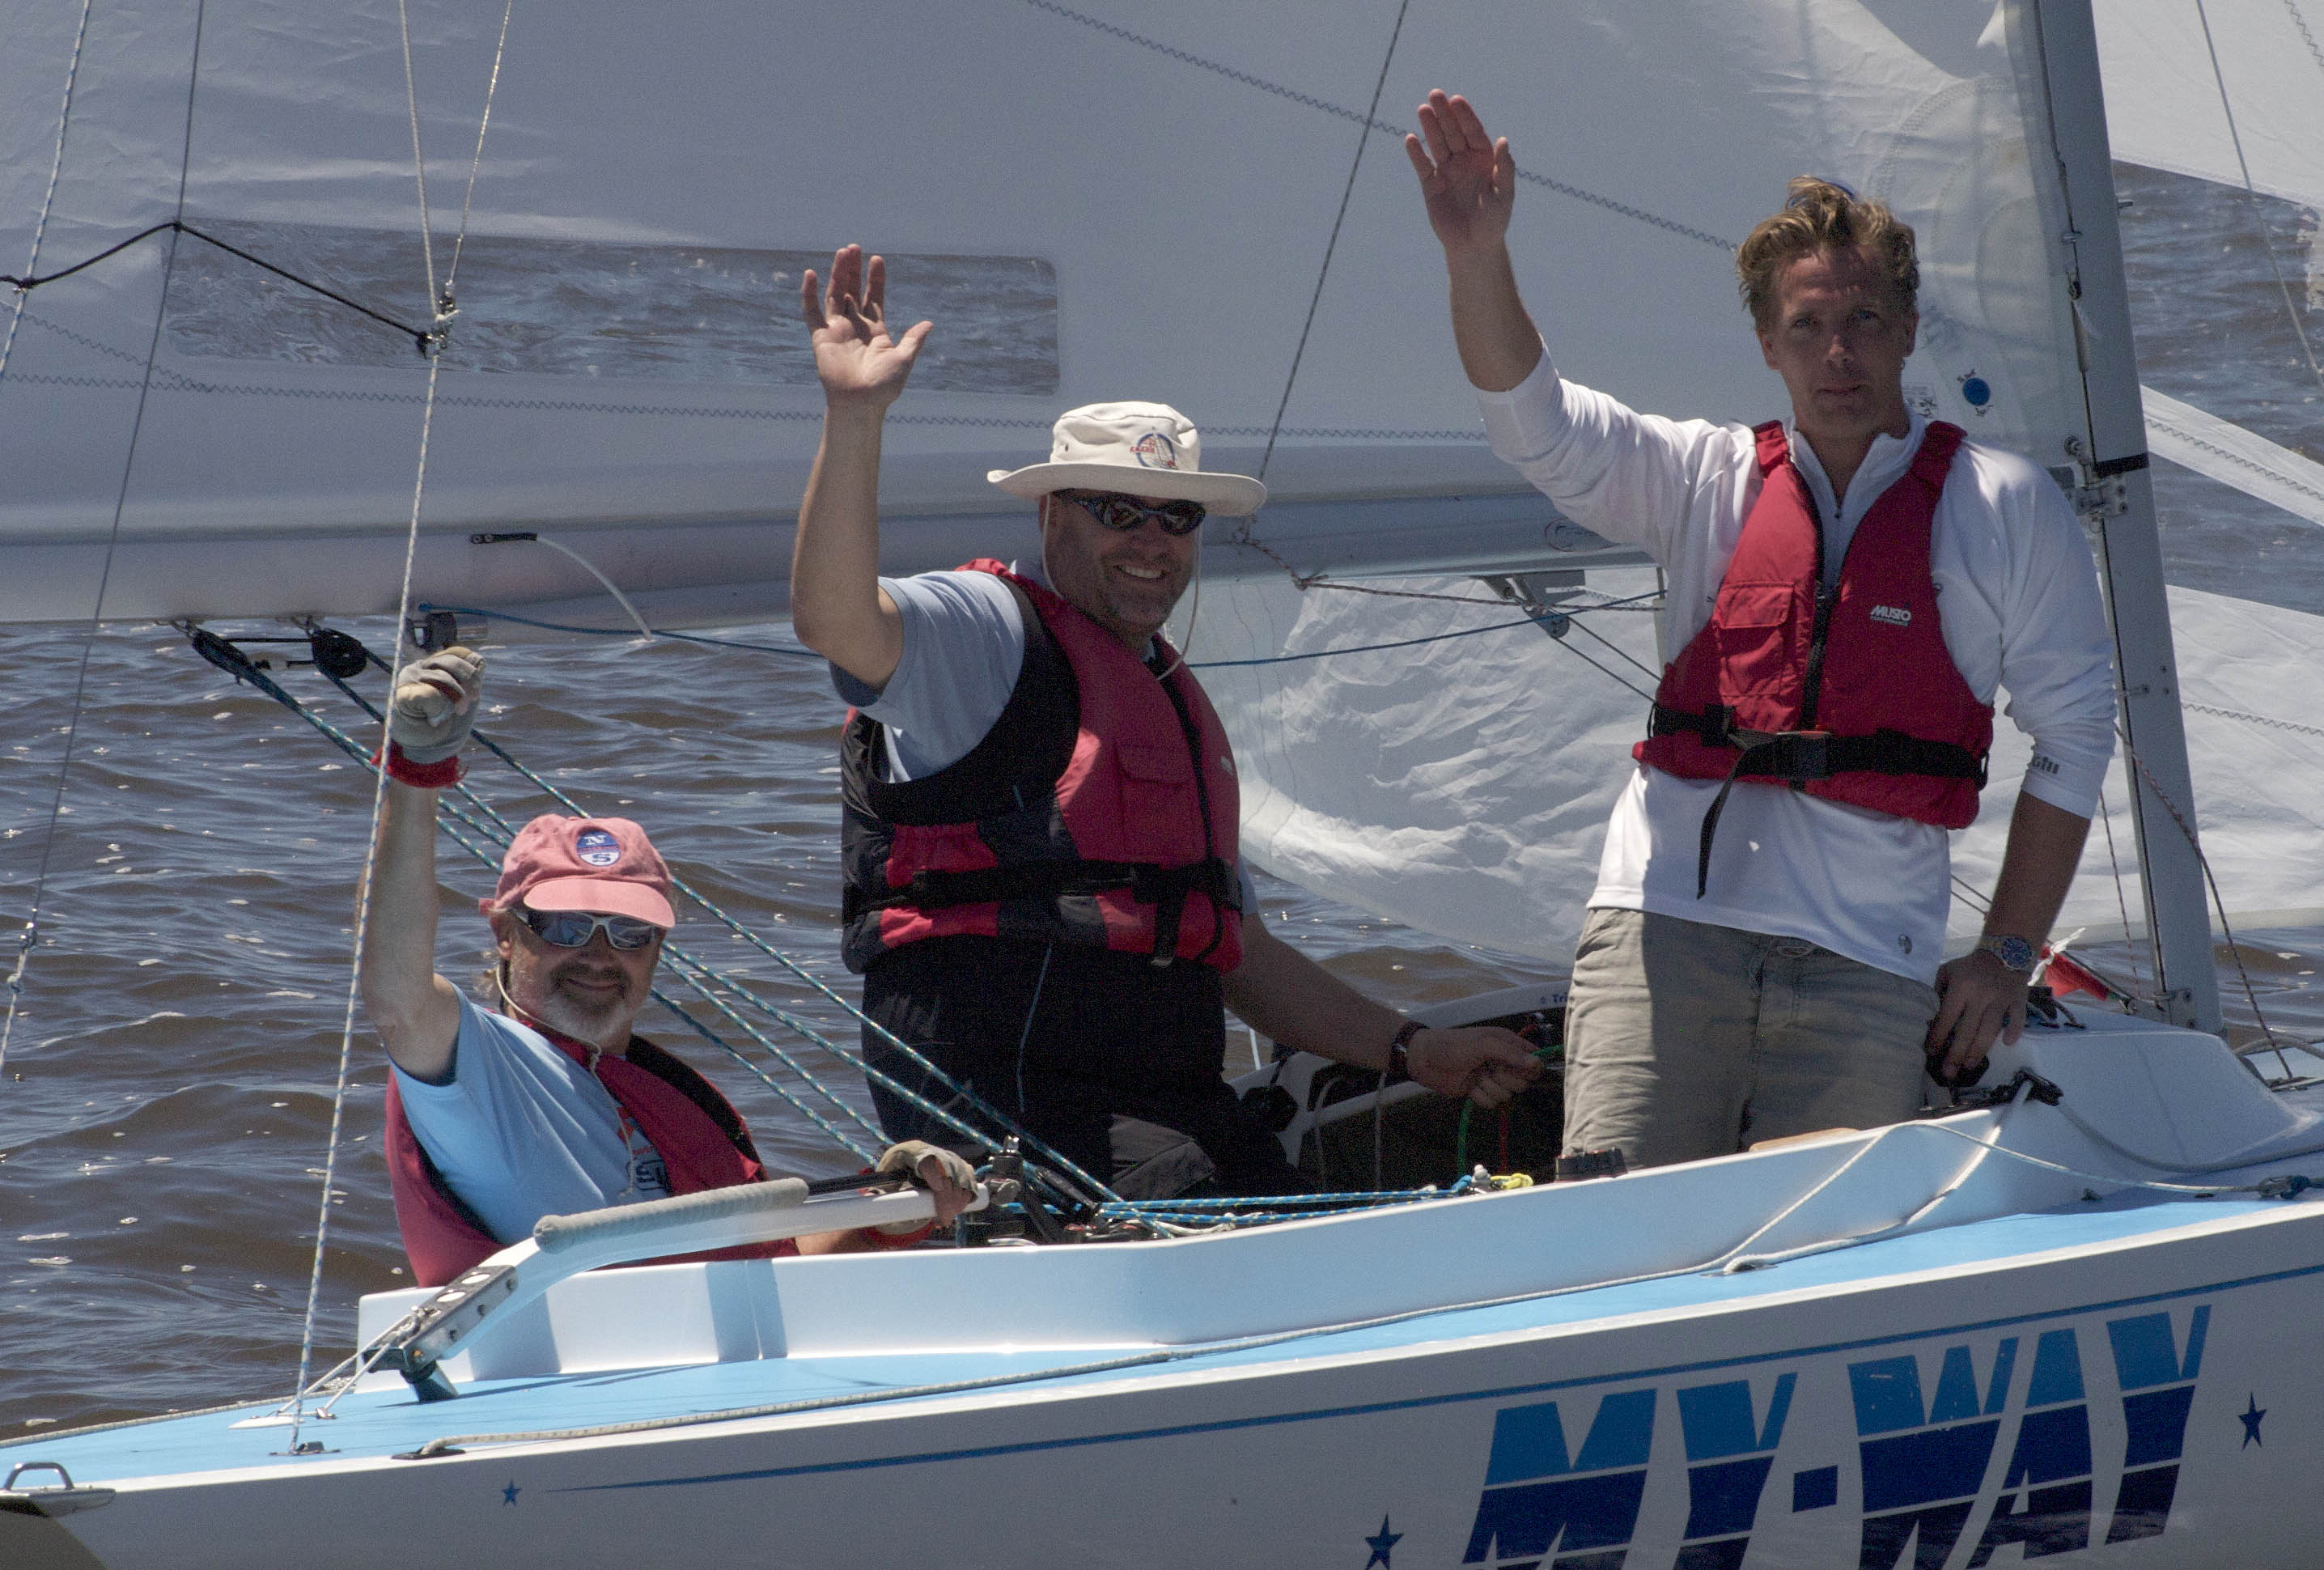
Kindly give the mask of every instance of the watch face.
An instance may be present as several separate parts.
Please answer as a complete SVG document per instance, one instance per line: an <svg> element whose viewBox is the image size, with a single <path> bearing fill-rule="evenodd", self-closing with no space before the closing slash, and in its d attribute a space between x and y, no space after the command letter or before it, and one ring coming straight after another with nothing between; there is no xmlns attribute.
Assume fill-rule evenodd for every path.
<svg viewBox="0 0 2324 1570"><path fill-rule="evenodd" d="M1981 943L1980 947L1995 954L2007 969L2018 972L2029 972L2034 968L2036 954L2034 945L2023 937L2008 936L1987 937Z"/></svg>

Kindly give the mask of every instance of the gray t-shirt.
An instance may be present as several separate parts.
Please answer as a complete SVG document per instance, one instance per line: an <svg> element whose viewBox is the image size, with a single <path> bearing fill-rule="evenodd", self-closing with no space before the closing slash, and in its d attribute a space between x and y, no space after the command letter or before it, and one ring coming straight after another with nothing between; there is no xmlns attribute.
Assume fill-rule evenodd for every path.
<svg viewBox="0 0 2324 1570"><path fill-rule="evenodd" d="M399 1094L413 1132L449 1186L503 1243L527 1237L539 1218L668 1196L664 1162L598 1080L538 1032L513 1020L485 1011L463 995L451 1081L437 1085L394 1068Z"/></svg>
<svg viewBox="0 0 2324 1570"><path fill-rule="evenodd" d="M952 570L878 581L898 607L902 622L902 651L898 667L883 688L875 689L835 665L830 670L841 697L885 727L892 777L899 780L926 777L961 759L979 743L1004 710L1022 667L1026 638L1018 600L1004 580L989 572ZM1012 564L1012 568L1038 580L1038 574Z"/></svg>
<svg viewBox="0 0 2324 1570"><path fill-rule="evenodd" d="M883 726L892 779L902 780L924 777L959 761L981 741L1004 710L1022 667L1026 635L1018 600L1005 581L990 572L952 570L878 581L897 606L902 622L902 651L896 670L883 688L875 689L835 665L831 667L834 687L843 699ZM1257 911L1258 900L1249 870L1237 859L1244 911ZM1038 566L1011 563L1011 570L1037 582L1045 581Z"/></svg>

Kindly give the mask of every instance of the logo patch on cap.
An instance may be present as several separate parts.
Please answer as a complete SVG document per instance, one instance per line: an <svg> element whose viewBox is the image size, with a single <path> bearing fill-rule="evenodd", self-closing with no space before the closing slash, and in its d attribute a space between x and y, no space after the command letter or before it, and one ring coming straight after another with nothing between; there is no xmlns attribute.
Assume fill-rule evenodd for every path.
<svg viewBox="0 0 2324 1570"><path fill-rule="evenodd" d="M1178 466L1175 445L1169 437L1158 430L1141 437L1135 445L1133 450L1140 466L1151 468L1176 470Z"/></svg>
<svg viewBox="0 0 2324 1570"><path fill-rule="evenodd" d="M575 852L582 862L592 866L609 867L621 861L622 852L617 837L609 831L600 828L588 828L577 835L575 843Z"/></svg>

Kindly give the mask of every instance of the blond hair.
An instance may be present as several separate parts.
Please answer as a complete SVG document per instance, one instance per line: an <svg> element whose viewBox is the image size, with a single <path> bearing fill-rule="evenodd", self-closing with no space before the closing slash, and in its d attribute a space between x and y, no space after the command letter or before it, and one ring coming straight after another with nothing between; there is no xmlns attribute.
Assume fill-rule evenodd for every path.
<svg viewBox="0 0 2324 1570"><path fill-rule="evenodd" d="M1880 269L1902 308L1910 311L1915 306L1919 279L1914 233L1881 201L1859 199L1843 187L1811 175L1791 180L1784 209L1758 223L1736 254L1739 287L1746 306L1760 331L1769 330L1775 308L1776 284L1784 268L1796 258L1832 250L1862 249Z"/></svg>

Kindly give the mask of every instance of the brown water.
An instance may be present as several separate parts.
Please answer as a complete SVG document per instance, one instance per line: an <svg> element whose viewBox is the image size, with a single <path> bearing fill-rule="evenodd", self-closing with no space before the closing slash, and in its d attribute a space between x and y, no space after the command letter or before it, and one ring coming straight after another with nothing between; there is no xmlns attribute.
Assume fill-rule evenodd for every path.
<svg viewBox="0 0 2324 1570"><path fill-rule="evenodd" d="M107 627L91 644L69 772L60 771L79 672L78 635L0 631L0 931L15 932L38 892L42 926L0 1079L0 1434L290 1391L294 1379L349 982L348 919L370 807L369 778L276 705L201 662L170 628ZM836 704L816 664L665 643L524 647L494 655L489 725L591 810L637 816L687 877L847 996L835 942ZM2246 204L2195 182L2124 170L2126 242L2149 382L2317 457L2317 386L2293 356ZM2172 580L2324 612L2324 534L2165 463L2156 476ZM1432 938L1262 879L1277 928L1356 984L1400 1005L1433 1002L1536 977L1537 966ZM358 1027L321 1299L318 1345L344 1348L358 1294L407 1284L378 1153L382 1060ZM2242 965L2273 1026L2299 1039L2324 1036L2324 931L2240 931ZM734 1094L772 1160L810 1172L843 1169L853 1160L724 1056L664 1016L646 1022ZM827 1034L848 1039L844 1012L742 944L695 922L684 937ZM465 910L490 878L445 846L445 968L464 975L484 929ZM502 811L519 819L549 805L531 786L486 765L477 777ZM2296 210L2264 204L2271 238L2298 281L2306 263ZM2221 978L2236 1034L2250 1034L2251 1006L2230 962ZM352 712L310 672L289 681L344 722ZM2116 944L2088 956L2125 980L2144 961ZM807 1051L810 1067L862 1089L829 1058ZM788 641L779 627L738 637Z"/></svg>

